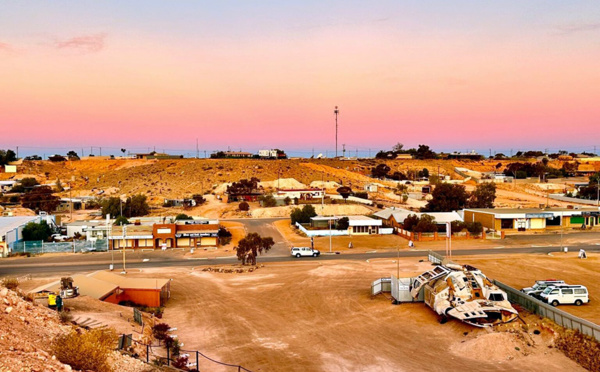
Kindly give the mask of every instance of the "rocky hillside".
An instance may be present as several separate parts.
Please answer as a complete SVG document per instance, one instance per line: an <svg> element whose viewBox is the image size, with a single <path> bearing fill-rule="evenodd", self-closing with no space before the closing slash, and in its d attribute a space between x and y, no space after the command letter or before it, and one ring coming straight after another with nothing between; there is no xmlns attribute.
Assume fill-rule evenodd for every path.
<svg viewBox="0 0 600 372"><path fill-rule="evenodd" d="M61 363L52 353L52 342L59 335L71 332L74 329L81 329L71 324L62 324L56 311L40 305L24 300L19 293L0 286L0 371L73 371L69 365ZM114 371L139 372L151 370L152 368L139 361L123 355L114 350L109 358L109 364Z"/></svg>

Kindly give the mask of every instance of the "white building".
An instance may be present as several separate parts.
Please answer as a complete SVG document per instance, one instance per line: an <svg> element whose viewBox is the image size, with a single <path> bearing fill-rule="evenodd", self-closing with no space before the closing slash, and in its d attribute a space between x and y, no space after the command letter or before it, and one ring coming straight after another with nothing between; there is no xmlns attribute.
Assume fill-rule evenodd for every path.
<svg viewBox="0 0 600 372"><path fill-rule="evenodd" d="M306 189L278 189L276 196L283 198L288 197L292 199L298 198L300 200L312 199L317 198L321 198L325 195L322 189L314 188L308 188Z"/></svg>
<svg viewBox="0 0 600 372"><path fill-rule="evenodd" d="M258 155L259 153L259 157L264 158L277 158L278 155L277 150L276 150L270 149L272 150L259 150Z"/></svg>
<svg viewBox="0 0 600 372"><path fill-rule="evenodd" d="M23 239L22 232L23 228L30 222L39 223L44 219L51 227L55 226L55 217L42 212L37 216L35 216L0 217L0 254L2 257L6 257L13 247L13 245Z"/></svg>

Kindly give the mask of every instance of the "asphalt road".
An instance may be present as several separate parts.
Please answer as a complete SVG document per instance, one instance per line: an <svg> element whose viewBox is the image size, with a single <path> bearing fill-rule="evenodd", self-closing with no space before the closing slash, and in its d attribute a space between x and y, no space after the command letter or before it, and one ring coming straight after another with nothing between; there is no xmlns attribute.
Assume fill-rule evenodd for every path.
<svg viewBox="0 0 600 372"><path fill-rule="evenodd" d="M107 269L111 262L110 253L97 253L60 257L50 257L46 259L41 257L16 259L0 262L0 276L15 276L30 275L34 276L57 275L70 275L78 273ZM233 264L239 262L234 258L194 259L186 259L179 257L173 257L168 252L143 252L127 253L127 269L136 269L170 267L189 267L224 264ZM317 260L325 261L340 260L365 260L379 258L411 257L421 257L425 259L427 255L428 250L414 250L408 251L404 250L399 252L393 251L354 254L350 253L329 255L324 254L317 258L310 257L297 259L288 255L268 255L259 257L258 262L264 263ZM531 253L546 254L551 252L558 253L559 247L554 246L538 247L527 247L494 249L490 248L462 249L453 251L453 256L476 255L513 254ZM588 252L600 252L600 245L578 245L570 250L583 248ZM120 255L115 253L115 270L121 270ZM443 255L445 251L435 251Z"/></svg>

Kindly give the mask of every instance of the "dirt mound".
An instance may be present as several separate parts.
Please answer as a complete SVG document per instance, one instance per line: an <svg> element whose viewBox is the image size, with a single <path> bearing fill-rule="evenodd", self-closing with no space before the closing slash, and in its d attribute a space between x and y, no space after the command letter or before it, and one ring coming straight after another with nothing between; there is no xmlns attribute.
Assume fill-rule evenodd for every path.
<svg viewBox="0 0 600 372"><path fill-rule="evenodd" d="M450 351L454 354L480 361L494 361L498 362L503 361L510 360L524 356L527 345L524 341L523 337L516 333L501 332L492 333L481 335L463 342L454 344L450 347Z"/></svg>
<svg viewBox="0 0 600 372"><path fill-rule="evenodd" d="M274 189L278 188L285 189L299 189L306 188L307 186L293 178L281 178L273 181L260 182L259 185L266 189Z"/></svg>
<svg viewBox="0 0 600 372"><path fill-rule="evenodd" d="M335 215L368 215L372 213L371 209L363 205L347 204L346 205L340 204L336 204L332 205L326 205L323 207L320 205L315 205L315 210L318 215L332 216ZM289 217L292 209L298 206L280 206L282 207L262 208L257 208L252 210L250 215L254 218L266 218L285 217Z"/></svg>

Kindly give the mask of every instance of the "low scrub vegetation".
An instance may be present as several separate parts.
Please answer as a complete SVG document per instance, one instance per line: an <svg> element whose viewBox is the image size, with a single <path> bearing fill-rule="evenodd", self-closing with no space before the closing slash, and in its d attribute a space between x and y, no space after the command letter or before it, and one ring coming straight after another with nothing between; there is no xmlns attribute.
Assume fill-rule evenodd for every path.
<svg viewBox="0 0 600 372"><path fill-rule="evenodd" d="M6 278L2 280L2 285L7 288L11 290L15 290L19 285L19 283L18 279L14 278Z"/></svg>
<svg viewBox="0 0 600 372"><path fill-rule="evenodd" d="M76 370L92 370L100 372L111 372L112 370L107 358L115 347L116 335L113 330L99 329L89 331L73 330L70 333L58 336L54 341L52 347L52 351L59 361L69 365Z"/></svg>
<svg viewBox="0 0 600 372"><path fill-rule="evenodd" d="M567 330L559 334L559 336L555 342L556 347L563 352L566 356L575 361L583 367L588 370L596 372L600 372L600 343L595 339L589 336L583 334L576 330Z"/></svg>

